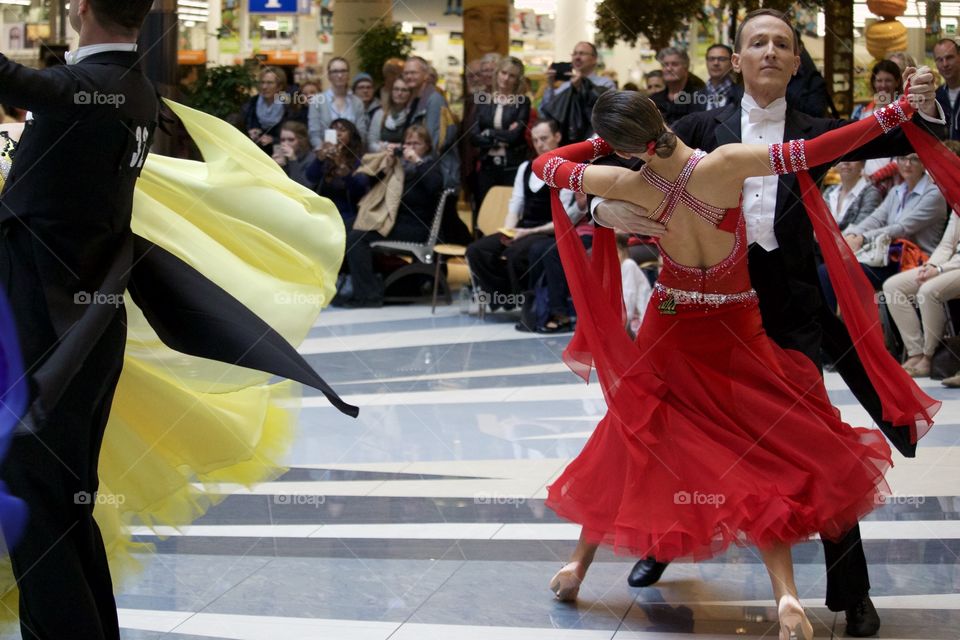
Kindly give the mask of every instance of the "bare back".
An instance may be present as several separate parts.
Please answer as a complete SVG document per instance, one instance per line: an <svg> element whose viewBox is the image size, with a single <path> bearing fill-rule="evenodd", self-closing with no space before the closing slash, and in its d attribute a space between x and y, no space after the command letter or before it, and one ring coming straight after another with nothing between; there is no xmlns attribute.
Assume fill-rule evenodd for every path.
<svg viewBox="0 0 960 640"><path fill-rule="evenodd" d="M676 202L666 224L667 231L659 240L662 249L677 263L696 268L708 268L721 262L731 254L735 244L735 237L731 230L721 229L682 200ZM690 174L684 189L695 200L720 209L731 209L739 206L742 187L742 179L731 178L729 169L718 155L715 159L711 153L702 157ZM632 174L631 200L647 209L649 217L661 221L670 196L649 182L641 170ZM675 183L693 154L679 155L672 172L663 171L662 178L670 183Z"/></svg>

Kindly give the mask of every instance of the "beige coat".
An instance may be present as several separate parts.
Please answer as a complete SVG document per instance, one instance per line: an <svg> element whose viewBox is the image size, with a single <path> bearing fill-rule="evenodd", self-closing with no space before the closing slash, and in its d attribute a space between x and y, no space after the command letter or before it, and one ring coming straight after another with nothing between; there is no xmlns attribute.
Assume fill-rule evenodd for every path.
<svg viewBox="0 0 960 640"><path fill-rule="evenodd" d="M365 154L357 171L376 178L383 172L385 177L377 180L371 189L358 203L358 215L353 224L353 229L378 232L384 237L388 236L396 221L404 186L404 173L402 162L389 151Z"/></svg>

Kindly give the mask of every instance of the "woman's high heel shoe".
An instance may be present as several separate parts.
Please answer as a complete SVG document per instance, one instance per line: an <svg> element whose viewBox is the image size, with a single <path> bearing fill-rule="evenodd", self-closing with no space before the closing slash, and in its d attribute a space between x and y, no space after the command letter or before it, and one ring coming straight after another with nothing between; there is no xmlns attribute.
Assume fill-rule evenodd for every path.
<svg viewBox="0 0 960 640"><path fill-rule="evenodd" d="M793 595L783 595L778 604L778 616L780 627L779 640L813 640L813 629L800 603Z"/></svg>
<svg viewBox="0 0 960 640"><path fill-rule="evenodd" d="M554 575L549 584L550 590L554 592L556 599L563 602L572 602L576 600L582 580L576 573L575 569L578 567L579 563L575 562L570 562Z"/></svg>

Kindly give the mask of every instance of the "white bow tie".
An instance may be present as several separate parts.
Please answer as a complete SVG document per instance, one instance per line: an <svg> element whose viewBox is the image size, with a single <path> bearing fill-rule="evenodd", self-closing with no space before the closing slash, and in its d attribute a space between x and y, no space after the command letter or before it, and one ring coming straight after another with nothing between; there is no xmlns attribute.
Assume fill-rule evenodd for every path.
<svg viewBox="0 0 960 640"><path fill-rule="evenodd" d="M767 121L784 121L786 110L786 105L785 101L780 101L765 108L755 107L750 109L748 113L748 121L752 124L761 123Z"/></svg>

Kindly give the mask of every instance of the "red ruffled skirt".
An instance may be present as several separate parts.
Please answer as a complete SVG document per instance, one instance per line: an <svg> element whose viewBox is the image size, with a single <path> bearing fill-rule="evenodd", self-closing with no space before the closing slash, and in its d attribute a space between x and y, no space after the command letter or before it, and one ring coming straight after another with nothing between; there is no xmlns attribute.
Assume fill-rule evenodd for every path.
<svg viewBox="0 0 960 640"><path fill-rule="evenodd" d="M712 308L679 306L676 315L660 315L656 296L651 302L636 342L638 353L636 366L607 390L608 412L580 454L549 489L547 505L564 518L582 524L589 541L611 545L616 552L668 561L680 557L706 558L722 552L732 543L766 546L803 540L815 533L837 540L890 492L883 475L892 464L890 448L880 431L846 425L830 402L818 369L801 353L780 348L764 334L756 301Z"/></svg>

